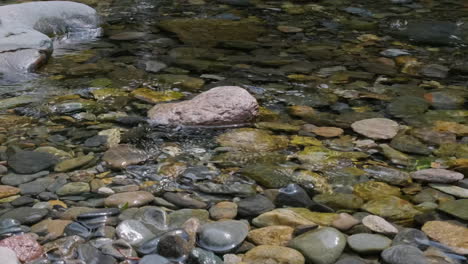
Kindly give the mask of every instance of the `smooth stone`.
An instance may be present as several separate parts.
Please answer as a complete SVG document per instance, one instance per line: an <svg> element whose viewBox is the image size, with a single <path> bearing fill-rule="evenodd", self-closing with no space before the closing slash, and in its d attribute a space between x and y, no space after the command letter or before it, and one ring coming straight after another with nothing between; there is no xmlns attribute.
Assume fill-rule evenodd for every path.
<svg viewBox="0 0 468 264"><path fill-rule="evenodd" d="M212 252L204 250L200 248L194 248L190 253L189 257L188 258L187 263L200 264L223 264L223 260L222 260Z"/></svg>
<svg viewBox="0 0 468 264"><path fill-rule="evenodd" d="M133 147L129 145L119 145L114 147L113 147L106 151L103 156L102 159L108 163L112 168L117 169L121 169L131 165L135 165L145 161L148 159L148 154L144 151Z"/></svg>
<svg viewBox="0 0 468 264"><path fill-rule="evenodd" d="M20 174L10 173L2 177L1 178L1 182L4 184L12 186L17 186L24 183L30 182L38 178L40 178L48 175L50 173L47 171L43 171L32 174Z"/></svg>
<svg viewBox="0 0 468 264"><path fill-rule="evenodd" d="M367 215L369 216L365 216L362 220L362 224L371 230L378 233L389 234L394 234L398 233L398 229L391 224L383 218L379 216L373 215Z"/></svg>
<svg viewBox="0 0 468 264"><path fill-rule="evenodd" d="M428 247L429 243L428 237L425 233L418 229L412 228L406 228L402 230L394 237L394 238L392 242L392 246L399 245L410 245L416 247L417 247L422 250L424 250Z"/></svg>
<svg viewBox="0 0 468 264"><path fill-rule="evenodd" d="M278 208L280 209L275 209L271 211L264 213L253 219L252 223L258 227L262 227L278 225L284 225L292 227L303 226L303 225L308 226L317 226L317 224L306 218L298 213L291 210Z"/></svg>
<svg viewBox="0 0 468 264"><path fill-rule="evenodd" d="M104 202L106 207L120 207L124 206L133 207L139 207L146 204L150 203L154 200L154 196L150 193L145 191L137 191L133 192L127 192L114 194L106 198Z"/></svg>
<svg viewBox="0 0 468 264"><path fill-rule="evenodd" d="M432 153L431 149L417 138L410 135L396 135L398 136L394 137L390 143L390 146L397 150L401 151L401 152L418 154L423 155L428 155Z"/></svg>
<svg viewBox="0 0 468 264"><path fill-rule="evenodd" d="M413 205L409 202L395 196L387 196L387 197L375 199L368 202L362 206L362 209L370 213L392 220L398 220L411 219L415 216L422 213L415 209Z"/></svg>
<svg viewBox="0 0 468 264"><path fill-rule="evenodd" d="M160 237L157 246L156 251L158 254L171 260L185 260L188 256L192 249L193 249L194 243L190 243L190 239L186 232L178 233L170 232L167 234L165 234Z"/></svg>
<svg viewBox="0 0 468 264"><path fill-rule="evenodd" d="M411 176L414 179L425 182L442 183L449 183L459 181L463 179L464 175L461 173L444 169L438 169L432 168L430 169L426 169L417 171L412 173Z"/></svg>
<svg viewBox="0 0 468 264"><path fill-rule="evenodd" d="M216 253L225 253L230 251L234 249L240 245L244 240L247 236L249 227L245 222L233 220L227 220L219 222L209 223L202 225L198 232L199 244L202 248L212 251Z"/></svg>
<svg viewBox="0 0 468 264"><path fill-rule="evenodd" d="M290 241L289 247L290 247L299 251L303 254L308 263L321 264L333 264L340 256L346 245L346 237L340 232L334 228L329 227L325 227L310 231L299 236Z"/></svg>
<svg viewBox="0 0 468 264"><path fill-rule="evenodd" d="M21 224L26 225L34 224L38 222L42 219L48 214L48 210L46 209L39 209L28 207L20 207L11 210L5 213L0 216L0 220L4 220L5 219L10 218L18 220Z"/></svg>
<svg viewBox="0 0 468 264"><path fill-rule="evenodd" d="M347 238L347 242L351 249L358 253L363 254L372 254L379 253L389 247L391 246L392 240L384 236L376 234L355 234Z"/></svg>
<svg viewBox="0 0 468 264"><path fill-rule="evenodd" d="M93 160L95 156L91 155L84 155L86 156L82 156L71 159L64 160L60 162L55 165L54 170L56 172L64 172L76 169L81 167L87 164Z"/></svg>
<svg viewBox="0 0 468 264"><path fill-rule="evenodd" d="M468 229L467 227L448 222L442 221L427 221L421 229L428 237L445 245L450 247L454 251L460 254L468 255Z"/></svg>
<svg viewBox="0 0 468 264"><path fill-rule="evenodd" d="M444 184L432 183L428 185L435 189L440 191L454 196L460 198L468 198L468 188L464 188L453 185Z"/></svg>
<svg viewBox="0 0 468 264"><path fill-rule="evenodd" d="M360 183L353 186L353 193L365 200L372 200L389 196L400 196L401 194L400 189L396 187L390 185L386 183L374 181L368 181Z"/></svg>
<svg viewBox="0 0 468 264"><path fill-rule="evenodd" d="M65 230L66 226L70 224L73 221L67 220L56 220L46 219L32 226L31 227L31 232L33 232L41 236L44 236L46 240L54 240L58 238L63 235Z"/></svg>
<svg viewBox="0 0 468 264"><path fill-rule="evenodd" d="M22 235L18 235L6 238L0 241L0 248L6 247L14 251L19 260L23 263L28 263L33 260L37 259L44 254L43 247L37 242L34 234L26 234Z"/></svg>
<svg viewBox="0 0 468 264"><path fill-rule="evenodd" d="M241 201L237 202L238 209L237 211L239 216L244 217L255 217L265 212L272 211L275 207L275 205L269 199L262 195L258 195L250 197L241 200Z"/></svg>
<svg viewBox="0 0 468 264"><path fill-rule="evenodd" d="M226 219L234 219L236 216L238 207L236 203L225 201L227 202L221 202L216 204L209 209L209 211L211 219L215 220Z"/></svg>
<svg viewBox="0 0 468 264"><path fill-rule="evenodd" d="M357 133L373 139L390 139L396 136L399 129L398 123L392 120L384 118L372 118L370 119L366 119L355 122L351 124L352 129Z"/></svg>
<svg viewBox="0 0 468 264"><path fill-rule="evenodd" d="M411 179L410 174L404 171L389 167L379 166L369 166L364 169L369 176L379 181L385 182L389 184L397 185L402 186L408 185L411 181Z"/></svg>
<svg viewBox="0 0 468 264"><path fill-rule="evenodd" d="M296 207L310 207L313 203L306 191L303 188L296 184L290 183L286 187L280 188L274 202L276 206L281 207L285 206Z"/></svg>
<svg viewBox="0 0 468 264"><path fill-rule="evenodd" d="M386 249L382 252L381 256L385 263L392 264L429 264L422 251L416 247L408 245L397 245Z"/></svg>
<svg viewBox="0 0 468 264"><path fill-rule="evenodd" d="M56 192L57 195L62 196L68 196L79 195L81 194L90 192L90 187L88 183L82 182L72 182L67 184L66 184L59 188Z"/></svg>
<svg viewBox="0 0 468 264"><path fill-rule="evenodd" d="M82 244L77 247L77 251L78 259L82 260L84 263L91 264L117 264L117 262L112 256L106 255L102 253L96 248L88 244Z"/></svg>
<svg viewBox="0 0 468 264"><path fill-rule="evenodd" d="M293 238L294 228L287 226L268 226L266 227L260 228L252 230L248 233L248 239L252 242L257 245L266 245L287 246L288 242Z"/></svg>
<svg viewBox="0 0 468 264"><path fill-rule="evenodd" d="M254 248L248 251L244 256L243 261L247 264L304 264L305 260L304 256L298 251L294 249L286 247L281 246L269 245L262 245Z"/></svg>
<svg viewBox="0 0 468 264"><path fill-rule="evenodd" d="M214 88L202 93L190 100L177 103L173 103L159 104L154 107L148 112L149 122L154 125L167 125L171 126L180 125L225 125L240 124L252 121L258 114L258 104L255 98L242 88L234 86L223 86Z"/></svg>
<svg viewBox="0 0 468 264"><path fill-rule="evenodd" d="M18 188L6 185L0 185L0 199L12 196L17 194L20 193L21 190Z"/></svg>
<svg viewBox="0 0 468 264"><path fill-rule="evenodd" d="M47 169L55 165L59 160L53 155L48 153L31 151L20 151L8 157L8 166L18 173L23 174L33 174Z"/></svg>
<svg viewBox="0 0 468 264"><path fill-rule="evenodd" d="M332 226L336 228L341 231L346 231L359 224L360 224L360 221L351 215L347 213L340 213L337 219L333 221Z"/></svg>
<svg viewBox="0 0 468 264"><path fill-rule="evenodd" d="M37 195L43 192L44 192L53 185L56 180L48 177L44 177L46 178L39 178L31 182L25 183L18 186L21 190L21 194L24 195Z"/></svg>
<svg viewBox="0 0 468 264"><path fill-rule="evenodd" d="M118 237L124 240L133 246L139 246L153 238L155 236L142 222L135 220L125 220L118 225L116 229L116 233Z"/></svg>
<svg viewBox="0 0 468 264"><path fill-rule="evenodd" d="M0 259L1 259L3 264L20 264L20 262L16 255L16 253L12 250L6 247L0 247Z"/></svg>
<svg viewBox="0 0 468 264"><path fill-rule="evenodd" d="M313 200L318 203L323 204L336 210L344 209L351 210L358 210L364 203L363 199L353 194L339 193L335 193L331 194L318 194L314 196Z"/></svg>
<svg viewBox="0 0 468 264"><path fill-rule="evenodd" d="M142 258L140 259L138 263L141 264L169 264L173 263L169 260L168 259L156 254L152 254L150 255L146 255Z"/></svg>
<svg viewBox="0 0 468 264"><path fill-rule="evenodd" d="M438 208L440 210L454 216L464 220L468 220L468 199L461 199L457 200L447 201L445 202L440 204Z"/></svg>
<svg viewBox="0 0 468 264"><path fill-rule="evenodd" d="M167 231L169 227L168 218L166 211L158 207L146 206L141 208L133 215L132 219L139 220L149 229L155 234L159 234Z"/></svg>

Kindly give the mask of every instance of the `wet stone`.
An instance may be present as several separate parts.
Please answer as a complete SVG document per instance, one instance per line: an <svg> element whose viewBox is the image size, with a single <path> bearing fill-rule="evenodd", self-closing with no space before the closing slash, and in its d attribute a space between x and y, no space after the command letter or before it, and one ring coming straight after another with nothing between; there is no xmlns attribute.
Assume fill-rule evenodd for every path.
<svg viewBox="0 0 468 264"><path fill-rule="evenodd" d="M438 209L444 212L464 220L468 220L468 199L458 199L460 200L456 200L448 201L444 202L439 205Z"/></svg>
<svg viewBox="0 0 468 264"><path fill-rule="evenodd" d="M287 226L283 226L277 225L279 226L269 226L252 230L248 234L248 239L257 245L268 245L287 246L287 243L291 240L293 236L294 228Z"/></svg>
<svg viewBox="0 0 468 264"><path fill-rule="evenodd" d="M366 119L354 122L351 126L354 131L367 137L374 139L390 139L394 137L397 133L399 129L398 123L392 120L383 118L372 118L370 119Z"/></svg>
<svg viewBox="0 0 468 264"><path fill-rule="evenodd" d="M78 257L78 258L87 263L112 264L116 264L117 262L114 258L108 255L105 255L99 251L99 250L88 244L83 244L78 246L78 251L77 249Z"/></svg>
<svg viewBox="0 0 468 264"><path fill-rule="evenodd" d="M53 166L57 163L57 159L54 155L47 153L38 152L30 151L20 151L8 157L8 166L12 168L15 172L23 174L33 174L43 170L45 170Z"/></svg>
<svg viewBox="0 0 468 264"><path fill-rule="evenodd" d="M299 264L304 264L305 262L304 256L296 250L291 248L279 246L266 245L262 245L254 248L248 251L245 255L243 261L248 264L257 264L278 263Z"/></svg>
<svg viewBox="0 0 468 264"><path fill-rule="evenodd" d="M232 219L236 217L237 213L237 209L238 207L236 203L225 201L227 202L221 202L216 204L209 209L209 211L211 219L215 220L226 219Z"/></svg>
<svg viewBox="0 0 468 264"><path fill-rule="evenodd" d="M383 218L379 216L371 215L365 216L362 220L363 225L370 229L371 230L378 233L389 234L394 234L398 233L398 229L391 224Z"/></svg>
<svg viewBox="0 0 468 264"><path fill-rule="evenodd" d="M425 250L428 246L427 246L429 243L428 238L425 233L420 230L413 228L406 228L402 230L394 237L394 238L392 242L392 246L399 245L410 245L416 247L417 247L421 250Z"/></svg>
<svg viewBox="0 0 468 264"><path fill-rule="evenodd" d="M242 217L254 217L259 215L265 212L267 212L275 208L274 204L267 198L265 196L261 195L257 195L255 196L250 197L240 200L242 201L237 202L238 210L238 215Z"/></svg>
<svg viewBox="0 0 468 264"><path fill-rule="evenodd" d="M20 191L20 189L18 188L6 185L0 185L0 199L3 198L9 197L18 194Z"/></svg>
<svg viewBox="0 0 468 264"><path fill-rule="evenodd" d="M393 168L389 167L377 166L369 166L364 169L370 177L371 177L379 181L385 182L394 185L400 185L404 186L409 184L411 179L410 175L406 172Z"/></svg>
<svg viewBox="0 0 468 264"><path fill-rule="evenodd" d="M207 204L203 202L192 197L190 194L186 193L178 193L166 192L163 196L164 199L173 204L182 208L203 209L207 207Z"/></svg>
<svg viewBox="0 0 468 264"><path fill-rule="evenodd" d="M13 209L5 213L0 216L0 220L8 219L9 218L18 220L21 224L27 225L30 224L34 224L38 222L42 219L48 214L48 210L46 209L41 209L26 207L19 207L14 209Z"/></svg>
<svg viewBox="0 0 468 264"><path fill-rule="evenodd" d="M392 264L427 264L428 262L424 255L422 251L415 247L407 245L396 245L398 246L393 246L389 248L382 252L381 256L383 260L387 263Z"/></svg>
<svg viewBox="0 0 468 264"><path fill-rule="evenodd" d="M152 255L146 255L142 258L139 260L139 264L169 264L172 262L167 259L159 255L155 254L150 254Z"/></svg>
<svg viewBox="0 0 468 264"><path fill-rule="evenodd" d="M448 170L444 169L423 169L425 170L420 170L412 173L411 176L414 179L425 182L445 183L449 183L459 181L463 179L464 175L458 172Z"/></svg>
<svg viewBox="0 0 468 264"><path fill-rule="evenodd" d="M139 246L146 242L154 237L150 230L146 228L144 224L136 220L125 220L118 225L116 229L117 236L126 241L133 246Z"/></svg>
<svg viewBox="0 0 468 264"><path fill-rule="evenodd" d="M428 185L430 186L430 187L440 191L454 196L460 198L468 198L468 189L453 185L444 184L436 183L432 183Z"/></svg>
<svg viewBox="0 0 468 264"><path fill-rule="evenodd" d="M204 224L199 230L198 233L199 240L198 242L201 247L208 250L212 251L216 253L225 253L233 250L241 244L247 236L248 232L248 226L245 222L233 220L224 221Z"/></svg>
<svg viewBox="0 0 468 264"><path fill-rule="evenodd" d="M223 260L217 256L212 252L204 250L200 248L194 248L190 253L190 254L187 261L188 263L207 264L223 264Z"/></svg>
<svg viewBox="0 0 468 264"><path fill-rule="evenodd" d="M288 184L286 187L280 188L274 202L278 207L288 206L293 207L307 207L311 206L313 202L307 193L303 188L296 184Z"/></svg>
<svg viewBox="0 0 468 264"><path fill-rule="evenodd" d="M33 261L41 256L44 252L42 247L36 240L32 234L27 234L23 235L13 236L0 241L0 248L6 247L14 251L18 257L20 261L25 262Z"/></svg>
<svg viewBox="0 0 468 264"><path fill-rule="evenodd" d="M121 169L126 167L130 165L134 165L143 162L148 158L147 154L142 150L140 150L129 145L118 145L120 146L113 147L108 150L104 154L102 159L108 163L111 167L117 169Z"/></svg>
<svg viewBox="0 0 468 264"><path fill-rule="evenodd" d="M153 201L154 197L151 193L143 191L137 191L135 192L127 192L114 194L106 198L104 202L106 206L111 207L118 207L125 206L125 205L129 207L138 207L149 203Z"/></svg>
<svg viewBox="0 0 468 264"><path fill-rule="evenodd" d="M325 227L305 233L295 238L290 242L289 246L301 252L304 256L307 262L321 264L333 264L340 256L346 245L346 239L344 235L336 229L328 227Z"/></svg>
<svg viewBox="0 0 468 264"><path fill-rule="evenodd" d="M376 234L356 234L348 237L347 240L348 244L351 248L354 251L361 254L372 254L379 253L389 247L393 241L384 236Z"/></svg>
<svg viewBox="0 0 468 264"><path fill-rule="evenodd" d="M450 247L452 250L461 254L466 254L468 251L468 245L467 247L468 239L468 228L452 223L445 221L428 221L423 225L422 230L428 237L445 245Z"/></svg>
<svg viewBox="0 0 468 264"><path fill-rule="evenodd" d="M63 185L62 187L61 187L56 191L57 195L62 196L66 196L79 195L85 193L90 192L90 187L88 183L82 182L74 182Z"/></svg>
<svg viewBox="0 0 468 264"><path fill-rule="evenodd" d="M12 186L17 186L21 184L29 182L34 180L48 175L50 173L47 171L42 171L32 174L19 174L11 173L7 174L1 178L1 182L4 184Z"/></svg>

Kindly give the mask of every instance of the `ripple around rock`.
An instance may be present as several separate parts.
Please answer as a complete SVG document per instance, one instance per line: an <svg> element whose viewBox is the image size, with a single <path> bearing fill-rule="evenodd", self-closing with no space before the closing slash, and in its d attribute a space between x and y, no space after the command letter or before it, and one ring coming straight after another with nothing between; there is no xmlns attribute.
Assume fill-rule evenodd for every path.
<svg viewBox="0 0 468 264"><path fill-rule="evenodd" d="M199 240L198 242L201 247L216 253L225 253L230 251L234 249L242 243L247 236L248 232L248 226L245 222L233 220L224 221L204 224L199 230L198 233Z"/></svg>
<svg viewBox="0 0 468 264"><path fill-rule="evenodd" d="M389 264L428 264L428 262L422 251L416 247L407 245L396 245L398 246L393 246L387 249L382 252L381 256L384 261Z"/></svg>
<svg viewBox="0 0 468 264"><path fill-rule="evenodd" d="M305 257L307 262L318 264L333 264L340 256L346 245L346 239L344 235L335 228L325 227L305 233L291 240L289 246L301 252Z"/></svg>

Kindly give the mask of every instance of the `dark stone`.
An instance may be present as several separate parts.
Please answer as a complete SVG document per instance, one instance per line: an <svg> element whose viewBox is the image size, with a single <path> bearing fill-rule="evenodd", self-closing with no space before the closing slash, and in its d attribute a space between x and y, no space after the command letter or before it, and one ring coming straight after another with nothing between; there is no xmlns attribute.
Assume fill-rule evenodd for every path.
<svg viewBox="0 0 468 264"><path fill-rule="evenodd" d="M416 247L417 247L421 250L423 250L427 249L429 242L429 240L425 233L420 230L413 228L405 228L396 235L393 240L392 245L392 246L401 245L410 245Z"/></svg>
<svg viewBox="0 0 468 264"><path fill-rule="evenodd" d="M269 199L262 195L258 195L250 197L241 200L241 201L237 202L238 208L238 215L242 217L255 217L265 212L273 210L275 206Z"/></svg>
<svg viewBox="0 0 468 264"><path fill-rule="evenodd" d="M190 253L189 257L186 261L187 264L223 264L224 262L217 256L212 252L204 250L200 248L194 248Z"/></svg>
<svg viewBox="0 0 468 264"><path fill-rule="evenodd" d="M207 208L207 204L199 200L192 198L190 194L186 193L180 193L166 192L163 196L163 198L169 202L178 206L182 208L201 209Z"/></svg>
<svg viewBox="0 0 468 264"><path fill-rule="evenodd" d="M160 238L159 242L157 246L157 252L158 254L171 260L175 260L180 261L186 259L192 248L188 240L179 235L175 234L169 234Z"/></svg>
<svg viewBox="0 0 468 264"><path fill-rule="evenodd" d="M105 255L99 251L99 250L88 244L82 244L78 246L78 258L85 262L83 263L90 264L115 264L118 262L114 258L108 255Z"/></svg>
<svg viewBox="0 0 468 264"><path fill-rule="evenodd" d="M313 203L306 191L303 188L296 184L290 184L285 187L279 189L278 195L276 197L275 202L276 206L281 207L285 206L294 207L302 207L309 208Z"/></svg>
<svg viewBox="0 0 468 264"><path fill-rule="evenodd" d="M15 219L21 223L22 224L27 225L31 225L36 223L43 219L48 213L48 209L40 209L28 207L19 207L14 209L7 212L0 216L0 220L9 219L7 218Z"/></svg>
<svg viewBox="0 0 468 264"><path fill-rule="evenodd" d="M32 174L50 168L56 164L58 160L54 155L47 153L42 152L26 151L19 151L8 157L8 166L18 173L25 174Z"/></svg>
<svg viewBox="0 0 468 264"><path fill-rule="evenodd" d="M390 247L382 252L381 256L385 263L392 264L428 264L428 262L424 255L422 251L416 247L409 245L398 245Z"/></svg>

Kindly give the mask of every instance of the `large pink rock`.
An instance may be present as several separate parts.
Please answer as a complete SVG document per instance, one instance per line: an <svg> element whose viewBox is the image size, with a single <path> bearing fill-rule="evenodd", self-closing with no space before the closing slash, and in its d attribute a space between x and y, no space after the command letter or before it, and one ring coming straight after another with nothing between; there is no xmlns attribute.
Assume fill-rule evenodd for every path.
<svg viewBox="0 0 468 264"><path fill-rule="evenodd" d="M36 259L42 256L44 253L42 246L37 242L35 236L32 234L25 234L23 235L19 235L6 238L0 241L0 247L5 247L10 249L14 251L21 262L28 262Z"/></svg>
<svg viewBox="0 0 468 264"><path fill-rule="evenodd" d="M255 98L244 89L236 86L225 86L214 88L202 93L190 100L174 103L159 104L155 106L148 112L149 122L155 125L200 125L200 126L241 124L252 121L258 114L259 107Z"/></svg>

